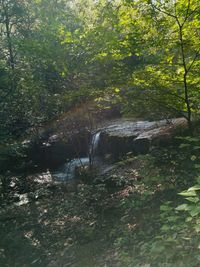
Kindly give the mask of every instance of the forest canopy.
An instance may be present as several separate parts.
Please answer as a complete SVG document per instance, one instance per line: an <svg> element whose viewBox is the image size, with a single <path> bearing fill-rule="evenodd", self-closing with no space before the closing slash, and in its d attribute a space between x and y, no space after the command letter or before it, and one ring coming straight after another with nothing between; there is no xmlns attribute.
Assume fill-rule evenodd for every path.
<svg viewBox="0 0 200 267"><path fill-rule="evenodd" d="M116 0L112 1L104 0L73 0L0 0L0 7L0 136L1 142L22 135L29 129L45 123L57 117L78 103L93 99L109 98L115 103L119 103L122 113L141 116L160 117L166 118L174 116L183 116L187 118L189 126L192 116L198 116L199 112L200 80L199 74L200 66L200 8L198 0L171 0L167 1L145 0Z"/></svg>

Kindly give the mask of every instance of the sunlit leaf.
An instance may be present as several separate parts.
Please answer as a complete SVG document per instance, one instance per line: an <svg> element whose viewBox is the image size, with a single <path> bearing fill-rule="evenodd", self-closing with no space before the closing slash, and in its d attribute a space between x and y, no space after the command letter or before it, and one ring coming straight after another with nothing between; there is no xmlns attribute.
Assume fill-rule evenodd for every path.
<svg viewBox="0 0 200 267"><path fill-rule="evenodd" d="M190 192L193 191L191 192L195 191L200 190L200 185L196 185L194 186L189 188L188 191Z"/></svg>
<svg viewBox="0 0 200 267"><path fill-rule="evenodd" d="M189 191L184 191L180 193L178 193L179 195L188 197L192 197L196 196L196 192L191 190Z"/></svg>
<svg viewBox="0 0 200 267"><path fill-rule="evenodd" d="M188 204L182 204L177 207L176 208L177 211L185 211L189 210L189 208Z"/></svg>

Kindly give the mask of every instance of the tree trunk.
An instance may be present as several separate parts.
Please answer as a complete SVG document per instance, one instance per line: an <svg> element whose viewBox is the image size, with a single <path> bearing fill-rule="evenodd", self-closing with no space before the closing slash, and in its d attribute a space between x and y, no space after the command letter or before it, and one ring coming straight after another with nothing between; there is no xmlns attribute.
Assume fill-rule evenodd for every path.
<svg viewBox="0 0 200 267"><path fill-rule="evenodd" d="M192 132L191 117L191 110L190 101L188 93L188 88L187 77L188 71L185 58L184 44L183 37L183 25L180 24L179 20L177 20L177 21L179 28L179 37L181 49L182 64L184 69L183 81L184 87L184 97L187 109L187 115L188 127L190 131L191 132Z"/></svg>
<svg viewBox="0 0 200 267"><path fill-rule="evenodd" d="M11 91L13 91L14 90L16 86L15 77L15 72L14 74L15 68L14 55L13 51L13 47L11 35L10 24L10 20L8 12L8 7L3 2L3 8L5 20L4 20L6 32L5 31L6 35L8 48L9 58L9 65L11 72L10 81L11 79Z"/></svg>

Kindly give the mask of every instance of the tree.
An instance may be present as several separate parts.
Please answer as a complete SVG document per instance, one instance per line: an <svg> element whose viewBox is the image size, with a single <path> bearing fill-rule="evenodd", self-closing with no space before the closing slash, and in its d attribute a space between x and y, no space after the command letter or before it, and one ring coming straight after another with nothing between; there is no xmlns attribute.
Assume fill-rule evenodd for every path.
<svg viewBox="0 0 200 267"><path fill-rule="evenodd" d="M164 113L168 110L178 115L185 116L188 122L189 129L191 126L191 115L199 112L198 97L199 99L199 78L197 74L200 66L199 33L200 22L199 17L200 7L198 1L184 1L180 0L176 1L127 1L130 6L136 10L134 18L138 18L137 22L140 26L140 35L138 39L142 45L139 54L144 57L144 64L141 70L139 68L133 73L133 77L129 84L133 89L128 92L129 98L131 94L137 98L137 94L146 96L147 102L151 105L150 109L153 110L153 104L164 108Z"/></svg>
<svg viewBox="0 0 200 267"><path fill-rule="evenodd" d="M191 128L191 122L192 102L191 97L192 95L189 90L190 83L189 78L190 71L192 70L193 66L197 65L199 59L200 53L200 47L199 49L200 41L198 32L200 24L199 17L200 7L197 1L188 0L186 1L173 1L169 4L163 4L161 1L151 2L151 5L157 17L161 13L167 18L172 19L175 23L175 29L178 33L178 41L181 64L183 69L182 74L182 79L184 90L184 100L186 105L187 117L189 128ZM191 39L191 31L193 32L192 41Z"/></svg>
<svg viewBox="0 0 200 267"><path fill-rule="evenodd" d="M1 108L0 117L0 123L2 128L8 128L8 131L12 129L9 127L14 119L15 115L9 112L9 105L11 110L16 104L17 86L19 78L18 73L17 65L18 57L17 49L18 45L17 40L21 38L23 29L27 27L27 23L25 13L25 1L21 0L14 1L12 0L0 0L0 27L1 37L0 41L1 53L1 69L2 69L0 78L2 85L0 89L1 100L0 101Z"/></svg>
<svg viewBox="0 0 200 267"><path fill-rule="evenodd" d="M198 99L200 95L199 74L199 6L197 0L157 1L140 0L136 1L124 0L108 1L78 0L74 1L64 0L30 0L0 0L1 49L0 74L1 86L0 90L1 100L0 123L4 133L9 133L14 136L22 134L32 127L36 127L58 116L77 103L92 98L105 98L111 101L120 103L125 113L154 114L158 114L164 116L186 116L190 128L192 115L200 113Z"/></svg>

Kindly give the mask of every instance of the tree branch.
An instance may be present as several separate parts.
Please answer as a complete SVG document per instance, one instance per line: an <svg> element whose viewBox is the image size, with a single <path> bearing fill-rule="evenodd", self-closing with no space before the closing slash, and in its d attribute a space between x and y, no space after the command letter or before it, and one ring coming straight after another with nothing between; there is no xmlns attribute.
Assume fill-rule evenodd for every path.
<svg viewBox="0 0 200 267"><path fill-rule="evenodd" d="M183 27L187 20L189 16L190 4L190 0L188 0L188 4L185 18L182 24L180 25Z"/></svg>
<svg viewBox="0 0 200 267"><path fill-rule="evenodd" d="M190 65L187 69L187 74L189 72L195 62L197 58L200 54L200 48L196 53L196 54L193 60Z"/></svg>
<svg viewBox="0 0 200 267"><path fill-rule="evenodd" d="M176 15L174 15L170 13L169 13L166 11L158 7L152 3L151 2L152 7L158 11L159 11L164 14L169 16L170 17L174 18L175 19L176 19Z"/></svg>

